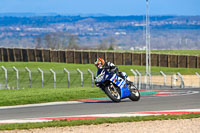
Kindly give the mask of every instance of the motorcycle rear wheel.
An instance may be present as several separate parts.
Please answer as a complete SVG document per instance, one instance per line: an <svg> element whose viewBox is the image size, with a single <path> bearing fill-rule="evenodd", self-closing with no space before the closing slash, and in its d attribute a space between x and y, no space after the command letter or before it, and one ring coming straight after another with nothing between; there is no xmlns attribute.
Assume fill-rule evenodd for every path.
<svg viewBox="0 0 200 133"><path fill-rule="evenodd" d="M114 102L120 102L121 100L120 92L118 91L117 87L113 86L115 85L109 85L111 86L107 86L105 89L105 92L110 99Z"/></svg>

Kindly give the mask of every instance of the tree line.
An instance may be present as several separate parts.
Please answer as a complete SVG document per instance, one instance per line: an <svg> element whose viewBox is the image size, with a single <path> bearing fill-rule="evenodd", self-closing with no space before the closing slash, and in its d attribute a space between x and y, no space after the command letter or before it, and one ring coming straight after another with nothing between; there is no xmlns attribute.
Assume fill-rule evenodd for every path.
<svg viewBox="0 0 200 133"><path fill-rule="evenodd" d="M56 32L54 33L49 33L45 34L42 36L38 36L34 38L34 41L36 45L35 48L42 48L59 49L90 49L92 48L80 46L79 41L79 37L77 35L69 34L71 33L60 32ZM98 45L93 49L108 50L114 50L116 48L117 44L117 40L113 37L109 37L102 39Z"/></svg>

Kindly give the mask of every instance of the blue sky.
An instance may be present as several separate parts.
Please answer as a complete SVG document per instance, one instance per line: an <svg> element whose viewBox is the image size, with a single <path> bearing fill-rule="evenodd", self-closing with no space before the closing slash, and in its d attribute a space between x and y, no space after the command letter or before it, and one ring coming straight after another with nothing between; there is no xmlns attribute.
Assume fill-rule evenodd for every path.
<svg viewBox="0 0 200 133"><path fill-rule="evenodd" d="M147 0L1 0L0 9L0 13L14 12L21 13L27 12L40 13L47 13L51 12L63 14L92 14L101 13L109 15L140 15L145 14L145 1ZM200 0L149 0L150 4L150 14L153 15L200 15Z"/></svg>

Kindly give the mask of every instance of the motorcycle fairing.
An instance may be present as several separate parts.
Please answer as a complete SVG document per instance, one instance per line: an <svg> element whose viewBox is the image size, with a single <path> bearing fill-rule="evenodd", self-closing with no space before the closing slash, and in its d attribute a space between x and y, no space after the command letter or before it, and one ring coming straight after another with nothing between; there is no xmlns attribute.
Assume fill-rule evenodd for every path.
<svg viewBox="0 0 200 133"><path fill-rule="evenodd" d="M115 73L112 77L111 79L110 77L110 81L117 85L120 89L121 91L121 98L124 98L129 96L130 94L130 92L126 83L125 80L120 77L118 77Z"/></svg>

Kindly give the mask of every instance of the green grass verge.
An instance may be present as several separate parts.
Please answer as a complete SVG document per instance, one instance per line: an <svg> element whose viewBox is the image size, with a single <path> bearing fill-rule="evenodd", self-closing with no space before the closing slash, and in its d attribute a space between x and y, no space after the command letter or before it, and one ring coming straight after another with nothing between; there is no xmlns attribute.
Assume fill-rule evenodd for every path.
<svg viewBox="0 0 200 133"><path fill-rule="evenodd" d="M84 99L96 98L103 97L108 97L98 88L88 88L84 87L84 88L70 88L47 89L46 88L44 89L41 88L37 89L29 89L9 90L0 90L0 106L8 106L21 105L39 103L43 103L59 101L68 101ZM151 95L155 93L155 92L148 91L146 92L141 92L141 94L142 96Z"/></svg>
<svg viewBox="0 0 200 133"><path fill-rule="evenodd" d="M0 130L6 130L23 129L31 129L38 128L53 127L57 127L72 126L89 125L95 125L105 123L111 123L128 122L132 122L147 121L164 120L172 120L183 119L200 118L200 113L195 114L193 113L189 114L179 115L167 115L155 116L131 117L127 117L109 118L103 118L93 119L79 120L65 121L67 120L57 121L48 122L38 123L30 123L16 124L0 125Z"/></svg>
<svg viewBox="0 0 200 133"><path fill-rule="evenodd" d="M0 106L7 106L20 105L38 103L42 103L60 101L68 101L84 99L89 98L105 97L106 96L100 89L95 87L95 88L90 87L86 88L87 87L82 88L80 87L78 88L60 88L54 89L44 88L46 89L38 88L25 89L11 90L0 90Z"/></svg>

